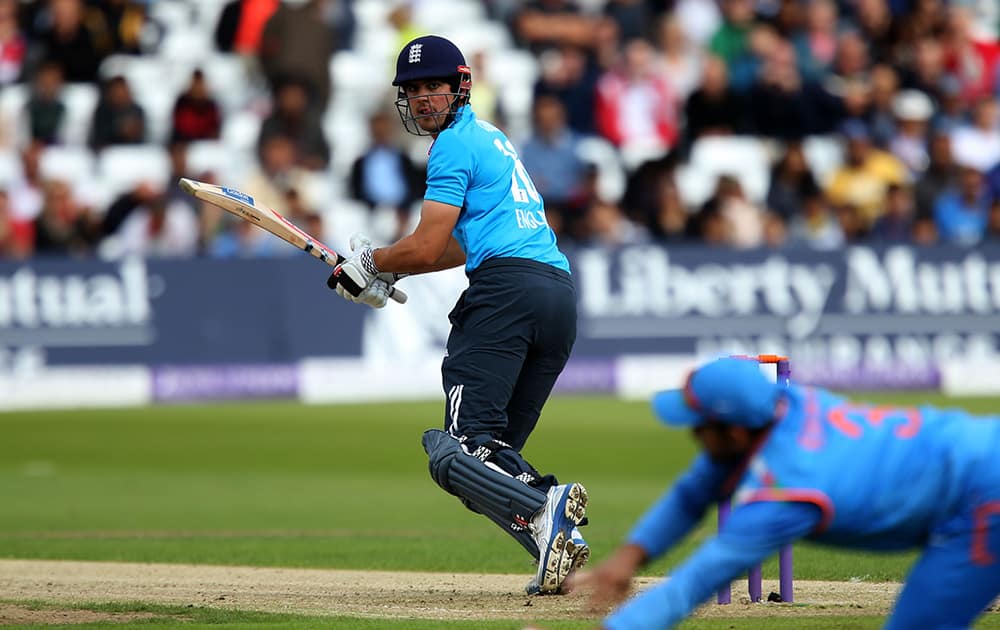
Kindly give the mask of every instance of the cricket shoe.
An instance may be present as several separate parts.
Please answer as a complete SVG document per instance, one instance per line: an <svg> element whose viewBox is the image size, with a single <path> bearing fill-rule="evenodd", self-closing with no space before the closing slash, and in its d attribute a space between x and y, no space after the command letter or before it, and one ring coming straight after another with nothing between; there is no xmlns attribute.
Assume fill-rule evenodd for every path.
<svg viewBox="0 0 1000 630"><path fill-rule="evenodd" d="M537 573L525 589L528 594L558 594L567 576L587 563L591 551L576 526L584 519L588 496L586 490L580 483L553 486L548 492L547 501L531 521L530 527L539 549L539 559Z"/></svg>

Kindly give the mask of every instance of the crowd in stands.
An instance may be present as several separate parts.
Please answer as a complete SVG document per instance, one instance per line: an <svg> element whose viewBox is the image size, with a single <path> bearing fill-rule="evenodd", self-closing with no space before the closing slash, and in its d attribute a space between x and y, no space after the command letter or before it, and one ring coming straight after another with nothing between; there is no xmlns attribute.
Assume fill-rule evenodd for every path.
<svg viewBox="0 0 1000 630"><path fill-rule="evenodd" d="M504 52L462 44L473 68L473 104L480 116L508 130L546 203L548 220L563 240L589 246L656 242L745 248L799 246L833 250L855 242L974 245L1000 237L1000 6L981 0L481 0L482 19L503 27L513 49L529 54L536 72L521 134L510 106L507 79L492 76ZM124 74L113 72L116 56L166 56L162 44L176 24L162 21L153 2L134 0L0 0L0 89L27 89L22 110L25 132L0 136L0 149L17 162L0 183L0 260L47 255L98 256L235 256L294 255L294 249L182 193L174 184L180 176L216 181L224 165L192 167L187 157L194 143L220 142L234 113L206 76L212 68L195 65L184 88L172 94L165 134L155 137L156 121ZM239 105L257 119L251 158L239 181L223 181L274 207L312 233L323 234L342 204L308 194L312 181L330 179L342 181L342 195L373 216L380 212L392 218L383 240L399 238L411 227L423 193L426 145L401 133L388 83L369 107L359 102L367 145L348 156L328 125L334 96L360 86L337 84L330 60L362 39L361 0L218 0L211 27L213 53L239 59L254 97ZM169 173L159 182L139 181L105 199L44 171L46 152L74 142L96 156L120 146L162 144ZM417 18L422 0L377 0L393 37L382 42L391 60L403 42L428 30ZM68 139L66 89L75 84L97 85L100 93L82 139ZM607 186L610 162L618 166L621 185ZM197 14L196 1L160 0Z"/></svg>

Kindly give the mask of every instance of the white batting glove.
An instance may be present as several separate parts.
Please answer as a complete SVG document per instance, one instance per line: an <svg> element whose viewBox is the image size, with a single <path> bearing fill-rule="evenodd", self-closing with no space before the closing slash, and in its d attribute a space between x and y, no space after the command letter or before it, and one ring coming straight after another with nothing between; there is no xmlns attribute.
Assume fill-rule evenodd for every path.
<svg viewBox="0 0 1000 630"><path fill-rule="evenodd" d="M350 292L341 285L337 285L335 291L343 298L353 303L364 304L373 308L383 308L386 304L389 298L390 288L389 284L379 278L375 278L358 296L353 296Z"/></svg>

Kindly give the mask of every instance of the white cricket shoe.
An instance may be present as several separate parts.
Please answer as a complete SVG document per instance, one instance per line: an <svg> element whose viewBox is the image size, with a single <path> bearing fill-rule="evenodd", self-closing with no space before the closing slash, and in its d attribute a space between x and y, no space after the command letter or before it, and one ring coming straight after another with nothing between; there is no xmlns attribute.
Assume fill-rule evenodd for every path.
<svg viewBox="0 0 1000 630"><path fill-rule="evenodd" d="M565 579L574 571L582 567L589 560L590 550L576 526L584 519L588 496L586 490L580 483L553 486L549 491L546 503L532 519L530 526L539 550L539 561L536 575L525 589L528 594L552 594L559 593Z"/></svg>

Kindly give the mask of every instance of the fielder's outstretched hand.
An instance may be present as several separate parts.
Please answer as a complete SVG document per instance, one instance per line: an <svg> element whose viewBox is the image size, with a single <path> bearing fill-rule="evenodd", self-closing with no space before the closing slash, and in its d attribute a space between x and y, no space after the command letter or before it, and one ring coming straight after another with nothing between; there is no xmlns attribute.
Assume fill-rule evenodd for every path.
<svg viewBox="0 0 1000 630"><path fill-rule="evenodd" d="M587 608L592 613L604 613L610 608L618 604L628 596L633 576L646 560L646 552L640 547L631 544L622 546L610 557L596 567L571 576L567 579L568 587L571 592L583 592L589 594Z"/></svg>

